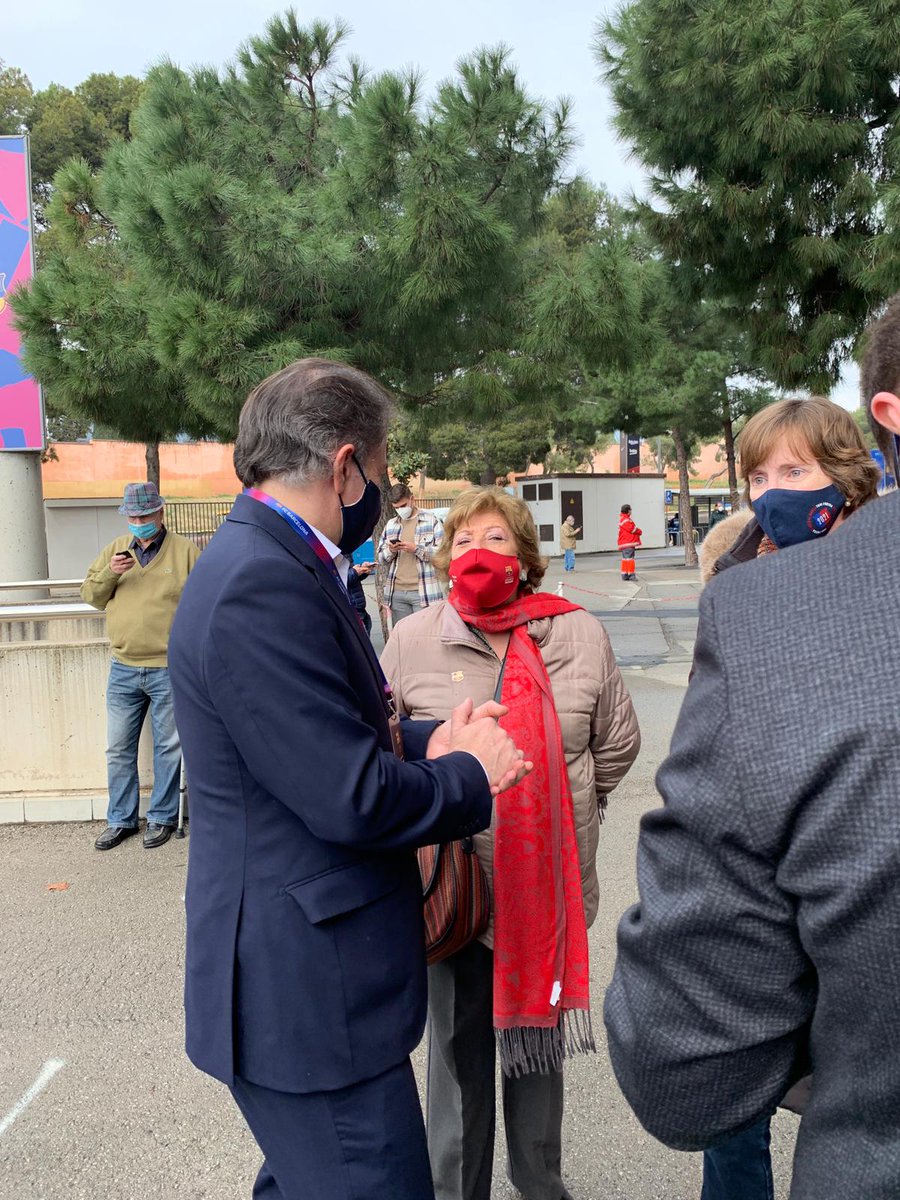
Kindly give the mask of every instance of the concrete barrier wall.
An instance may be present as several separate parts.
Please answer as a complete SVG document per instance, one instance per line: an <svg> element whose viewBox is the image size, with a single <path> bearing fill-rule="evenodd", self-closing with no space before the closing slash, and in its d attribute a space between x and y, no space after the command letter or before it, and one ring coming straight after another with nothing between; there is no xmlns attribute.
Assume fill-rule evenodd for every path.
<svg viewBox="0 0 900 1200"><path fill-rule="evenodd" d="M105 545L127 532L127 521L117 512L122 499L106 499L45 500L45 511L50 579L83 579L90 564Z"/></svg>
<svg viewBox="0 0 900 1200"><path fill-rule="evenodd" d="M106 746L105 690L109 664L109 649L105 634L105 619L100 614L96 618L29 621L18 618L0 621L0 823L104 819L107 805L105 750ZM139 757L144 811L153 772L148 720L142 738Z"/></svg>

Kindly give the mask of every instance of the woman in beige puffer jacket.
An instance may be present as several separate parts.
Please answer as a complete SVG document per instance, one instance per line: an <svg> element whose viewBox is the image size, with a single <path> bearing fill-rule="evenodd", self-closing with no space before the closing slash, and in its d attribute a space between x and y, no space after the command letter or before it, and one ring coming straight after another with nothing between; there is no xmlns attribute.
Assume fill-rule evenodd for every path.
<svg viewBox="0 0 900 1200"><path fill-rule="evenodd" d="M495 1040L492 1017L493 925L482 938L429 969L428 1143L437 1200L490 1200L495 1126ZM572 800L586 924L592 924L599 906L599 884L595 861L605 800L626 773L639 752L640 736L634 711L602 624L580 608L529 622L525 628L541 652L559 721ZM451 602L443 601L408 617L394 629L381 659L400 713L421 720L444 720L468 697L478 706L494 698L501 672L504 636L485 634L466 622ZM561 1177L562 1071L501 1076L509 1179L530 1200L571 1200ZM471 548L519 558L520 594L536 591L547 563L539 556L537 534L527 504L495 488L465 493L447 514L444 543L434 565L445 576L451 559ZM491 885L494 825L475 837L476 850Z"/></svg>
<svg viewBox="0 0 900 1200"><path fill-rule="evenodd" d="M637 755L640 744L639 726L606 632L598 620L583 609L563 616L531 622L527 631L539 647L550 679L562 734L572 794L587 925L591 926L598 912L599 892L596 859L602 815L607 797L626 774ZM388 641L381 660L400 713L421 720L446 720L455 707L470 697L476 706L493 699L500 672L500 660L446 600L428 607L399 623ZM493 832L491 828L473 838L490 883L493 853ZM481 940L491 947L491 926Z"/></svg>

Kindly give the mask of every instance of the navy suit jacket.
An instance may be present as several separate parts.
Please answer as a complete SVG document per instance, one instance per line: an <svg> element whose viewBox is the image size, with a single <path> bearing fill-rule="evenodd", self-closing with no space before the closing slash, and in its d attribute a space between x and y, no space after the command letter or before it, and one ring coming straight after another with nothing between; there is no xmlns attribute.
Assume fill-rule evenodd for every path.
<svg viewBox="0 0 900 1200"><path fill-rule="evenodd" d="M169 665L190 790L191 830L187 892L186 1018L188 1055L198 1067L229 1084L236 1075L268 1088L292 1092L331 1090L373 1077L403 1060L420 1040L425 1022L426 988L421 889L413 847L474 833L489 824L492 798L483 767L471 754L454 753L436 762L422 759L434 724L404 722L406 762L393 755L383 680L375 653L340 583L278 513L242 495L191 573L175 618L169 645Z"/></svg>

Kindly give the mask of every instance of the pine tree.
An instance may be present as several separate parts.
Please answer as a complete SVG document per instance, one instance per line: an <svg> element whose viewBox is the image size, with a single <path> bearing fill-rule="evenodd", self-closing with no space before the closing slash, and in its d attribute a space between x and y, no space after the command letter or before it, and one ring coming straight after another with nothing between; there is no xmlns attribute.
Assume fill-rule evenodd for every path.
<svg viewBox="0 0 900 1200"><path fill-rule="evenodd" d="M130 124L131 140L112 143L98 175L86 178L84 164L61 187L87 226L78 242L49 250L46 276L17 302L33 371L56 386L73 369L68 393L75 405L87 360L73 355L65 324L78 329L78 349L95 348L84 315L96 309L112 324L95 349L112 374L94 387L124 400L116 425L128 428L126 393L108 347L133 342L142 395L155 397L167 429L171 397L176 398L182 428L203 427L232 438L240 406L258 380L301 356L315 354L352 362L381 378L426 431L453 421L488 424L538 413L568 395L572 380L587 368L629 361L639 340L640 268L595 204L589 235L571 241L555 226L547 199L554 191L571 142L566 105L550 109L527 94L504 49L480 51L459 63L457 74L426 100L415 72L369 76L341 54L346 28L319 22L303 28L290 11L241 49L236 64L222 74L206 68L187 73L167 63L151 71Z"/></svg>
<svg viewBox="0 0 900 1200"><path fill-rule="evenodd" d="M722 430L731 360L720 347L720 314L714 305L683 298L669 269L657 262L650 273L655 285L648 288L646 322L656 336L655 347L648 358L627 371L611 372L597 381L599 428L624 430L649 438L665 434L673 441L679 474L679 510L686 565L697 566L689 490L689 466L700 442L714 437Z"/></svg>
<svg viewBox="0 0 900 1200"><path fill-rule="evenodd" d="M542 398L574 351L608 360L631 337L635 307L629 263L609 245L598 244L567 263L538 236L545 198L557 179L571 142L566 106L548 109L527 94L504 50L482 50L459 63L458 73L426 101L416 74L368 76L339 56L346 29L319 23L303 29L290 12L242 49L237 66L222 77L207 69L189 75L167 65L150 73L130 144L113 155L104 172L104 194L138 271L152 286L151 336L162 364L182 376L188 403L229 437L245 394L261 377L303 354L322 353L361 365L437 422L465 412L475 420Z"/></svg>
<svg viewBox="0 0 900 1200"><path fill-rule="evenodd" d="M71 158L83 158L96 171L112 141L128 138L130 117L140 98L141 81L133 76L120 76L110 73L92 75L72 89L53 83L35 93L27 75L18 68L5 66L0 59L0 133L28 134L30 138L31 172L36 223L40 230L45 227L54 174Z"/></svg>
<svg viewBox="0 0 900 1200"><path fill-rule="evenodd" d="M670 260L700 273L704 294L725 298L736 306L751 332L754 358L781 386L807 385L826 390L835 380L872 307L900 285L900 266L889 242L893 212L881 202L886 188L893 198L900 111L900 0L755 0L737 5L723 0L634 0L599 32L597 49L618 110L618 130L650 171L653 202L641 205L642 218Z"/></svg>
<svg viewBox="0 0 900 1200"><path fill-rule="evenodd" d="M160 366L149 341L144 286L130 271L117 230L97 202L96 179L86 162L75 160L56 174L50 210L53 249L30 285L16 290L13 302L17 326L23 335L23 357L27 369L47 388L61 411L110 428L124 438L145 443L148 479L160 485L159 443L186 429L201 434L210 430L185 408L178 378Z"/></svg>

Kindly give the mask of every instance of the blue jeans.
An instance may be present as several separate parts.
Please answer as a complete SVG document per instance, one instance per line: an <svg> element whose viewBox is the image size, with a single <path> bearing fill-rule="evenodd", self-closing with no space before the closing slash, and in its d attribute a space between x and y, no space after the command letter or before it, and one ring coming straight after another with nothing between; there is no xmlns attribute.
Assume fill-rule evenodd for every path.
<svg viewBox="0 0 900 1200"><path fill-rule="evenodd" d="M573 571L575 568L575 551L571 549L566 549L564 552L564 569L567 571Z"/></svg>
<svg viewBox="0 0 900 1200"><path fill-rule="evenodd" d="M715 1147L704 1152L703 1161L703 1182L700 1200L774 1200L774 1187L770 1151L770 1118L767 1118Z"/></svg>
<svg viewBox="0 0 900 1200"><path fill-rule="evenodd" d="M107 756L109 800L107 822L112 827L137 828L139 808L138 747L141 729L149 707L151 717L153 742L154 783L147 815L148 823L174 826L177 822L179 795L181 748L175 724L173 702L168 669L131 667L112 659L107 688L108 742Z"/></svg>

